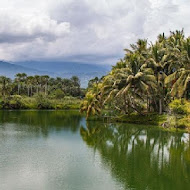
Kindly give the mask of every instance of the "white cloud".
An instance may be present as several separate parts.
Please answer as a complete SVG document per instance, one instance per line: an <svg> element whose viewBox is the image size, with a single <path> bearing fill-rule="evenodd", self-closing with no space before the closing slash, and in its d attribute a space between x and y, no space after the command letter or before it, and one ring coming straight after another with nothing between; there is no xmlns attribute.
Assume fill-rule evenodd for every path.
<svg viewBox="0 0 190 190"><path fill-rule="evenodd" d="M0 42L3 43L9 43L20 42L22 43L29 40L30 41L40 38L41 38L48 41L57 38L65 36L65 34L69 33L70 28L70 24L66 22L59 23L55 20L51 19L50 17L46 15L36 14L25 14L23 15L19 13L10 12L5 10L1 10L0 15Z"/></svg>
<svg viewBox="0 0 190 190"><path fill-rule="evenodd" d="M164 32L168 33L171 30L181 29L184 28L186 33L190 34L190 26L188 22L190 15L190 2L187 0L114 0L37 0L30 1L20 0L11 0L4 2L4 0L0 0L0 59L11 60L36 59L63 59L78 60L88 62L94 62L103 63L108 62L112 64L118 59L123 56L123 49L133 43L139 38L148 38L154 41L159 32Z"/></svg>

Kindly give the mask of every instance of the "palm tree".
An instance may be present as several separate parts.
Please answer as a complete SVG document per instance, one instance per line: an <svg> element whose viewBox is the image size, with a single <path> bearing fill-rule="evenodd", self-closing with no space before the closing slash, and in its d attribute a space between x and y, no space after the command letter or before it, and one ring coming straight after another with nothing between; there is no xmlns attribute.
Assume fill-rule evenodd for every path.
<svg viewBox="0 0 190 190"><path fill-rule="evenodd" d="M86 95L84 100L82 104L81 105L80 111L81 113L86 112L86 116L88 119L90 115L94 115L102 113L101 112L102 106L101 95L100 90L102 86L100 85L102 84L97 84L99 85L94 85L93 88L91 88Z"/></svg>
<svg viewBox="0 0 190 190"><path fill-rule="evenodd" d="M126 56L128 57L128 59L126 63L127 67L125 68L115 69L117 68L116 66L110 74L110 75L106 76L103 83L104 87L104 95L108 94L106 100L105 98L105 103L111 99L119 97L121 98L123 97L124 106L125 112L127 112L126 108L129 107L140 113L142 112L137 108L137 101L135 104L135 99L140 99L141 101L144 97L143 96L145 93L147 97L150 93L150 90L156 88L156 82L155 84L156 79L152 70L147 68L143 68L139 59L137 55L135 54L130 54Z"/></svg>
<svg viewBox="0 0 190 190"><path fill-rule="evenodd" d="M35 75L34 78L36 89L36 93L38 94L39 93L39 89L41 80L41 77L39 75Z"/></svg>
<svg viewBox="0 0 190 190"><path fill-rule="evenodd" d="M187 89L190 84L190 38L188 38L182 42L180 42L181 46L181 53L179 58L181 67L175 69L173 73L167 76L167 77L165 80L165 84L168 85L168 84L172 85L171 91L171 95L180 98L184 96L186 92L188 93ZM179 36L181 35L179 34L178 34Z"/></svg>
<svg viewBox="0 0 190 190"><path fill-rule="evenodd" d="M4 76L0 76L1 91L2 96L5 97L8 93L10 89L10 87L11 79Z"/></svg>
<svg viewBox="0 0 190 190"><path fill-rule="evenodd" d="M28 95L29 96L31 96L33 94L32 87L33 89L34 77L32 76L28 76L26 80L27 87Z"/></svg>
<svg viewBox="0 0 190 190"><path fill-rule="evenodd" d="M17 82L18 95L20 95L20 91L21 87L24 87L25 85L26 80L27 76L27 74L25 73L19 73L15 75L16 79L15 77L16 84Z"/></svg>
<svg viewBox="0 0 190 190"><path fill-rule="evenodd" d="M43 75L42 77L41 75L41 79L42 85L44 86L44 90L46 96L47 95L48 87L49 78L51 78L47 75Z"/></svg>

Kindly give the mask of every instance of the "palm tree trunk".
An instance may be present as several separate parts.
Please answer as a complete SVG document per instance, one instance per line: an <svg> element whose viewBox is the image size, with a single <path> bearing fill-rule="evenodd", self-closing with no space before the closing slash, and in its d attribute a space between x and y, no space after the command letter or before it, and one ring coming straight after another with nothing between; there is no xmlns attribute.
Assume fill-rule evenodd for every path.
<svg viewBox="0 0 190 190"><path fill-rule="evenodd" d="M27 87L28 91L28 98L30 95L30 89L31 88Z"/></svg>
<svg viewBox="0 0 190 190"><path fill-rule="evenodd" d="M162 112L162 99L160 97L159 102L159 113L161 116Z"/></svg>
<svg viewBox="0 0 190 190"><path fill-rule="evenodd" d="M20 95L20 84L18 84L18 95Z"/></svg>
<svg viewBox="0 0 190 190"><path fill-rule="evenodd" d="M127 113L127 108L126 95L124 93L124 109L126 115Z"/></svg>

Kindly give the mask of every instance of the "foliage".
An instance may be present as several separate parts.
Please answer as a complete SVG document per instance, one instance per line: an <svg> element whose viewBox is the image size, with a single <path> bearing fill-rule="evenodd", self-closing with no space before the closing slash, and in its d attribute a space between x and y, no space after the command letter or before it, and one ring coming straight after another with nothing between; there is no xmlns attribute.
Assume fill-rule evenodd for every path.
<svg viewBox="0 0 190 190"><path fill-rule="evenodd" d="M177 127L180 128L188 128L190 131L190 116L182 118L177 121Z"/></svg>
<svg viewBox="0 0 190 190"><path fill-rule="evenodd" d="M43 93L45 96L50 95L50 94L56 96L54 97L60 99L64 97L64 95L76 97L83 96L83 92L80 87L80 81L78 77L74 76L69 79L67 79L59 77L55 78L51 78L50 76L46 75L38 76L40 75L31 76L27 76L27 74L25 73L18 73L13 80L9 78L4 76L0 76L0 88L1 96L3 96L18 95L31 97L37 94Z"/></svg>
<svg viewBox="0 0 190 190"><path fill-rule="evenodd" d="M190 114L190 102L184 99L176 99L172 101L169 105L170 108L174 114Z"/></svg>
<svg viewBox="0 0 190 190"><path fill-rule="evenodd" d="M56 99L60 99L64 98L65 94L64 93L61 89L56 89L53 94Z"/></svg>
<svg viewBox="0 0 190 190"><path fill-rule="evenodd" d="M0 108L3 109L79 109L81 102L81 100L77 98L73 97L69 97L67 96L62 99L58 99L46 97L42 94L37 94L32 97L23 96L17 95L10 96L2 99L0 99Z"/></svg>
<svg viewBox="0 0 190 190"><path fill-rule="evenodd" d="M3 109L79 109L81 103L80 99L84 96L85 90L80 88L80 81L78 77L74 76L69 79L60 78L60 77L55 78L51 78L47 75L41 76L37 75L33 76L28 76L24 73L18 73L13 80L9 78L4 76L0 76L0 108Z"/></svg>
<svg viewBox="0 0 190 190"><path fill-rule="evenodd" d="M41 93L40 93L35 96L37 103L37 108L40 109L53 109L53 106L49 99Z"/></svg>
<svg viewBox="0 0 190 190"><path fill-rule="evenodd" d="M148 113L157 113L161 114L168 111L168 105L175 97L179 98L190 99L190 37L185 39L184 30L180 31L170 32L170 36L165 36L165 34L160 34L156 42L149 45L148 41L143 39L139 39L136 44L131 44L130 49L125 49L125 55L112 69L110 73L100 79L97 78L93 79L89 82L88 91L81 107L81 112L85 111L88 118L91 115L101 115L101 112L105 109L112 110L119 115L129 115L133 113L140 115L145 115Z"/></svg>

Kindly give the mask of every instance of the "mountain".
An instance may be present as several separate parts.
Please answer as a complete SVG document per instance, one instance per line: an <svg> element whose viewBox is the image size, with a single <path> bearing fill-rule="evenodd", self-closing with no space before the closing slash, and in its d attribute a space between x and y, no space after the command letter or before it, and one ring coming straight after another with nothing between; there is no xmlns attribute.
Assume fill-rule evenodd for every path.
<svg viewBox="0 0 190 190"><path fill-rule="evenodd" d="M75 73L84 73L103 72L107 72L107 71L112 68L108 65L89 64L77 62L51 61L28 61L24 62L16 62L15 64L27 67L28 68L36 69L42 71L50 71L56 73L62 74Z"/></svg>
<svg viewBox="0 0 190 190"><path fill-rule="evenodd" d="M88 83L89 80L97 76L97 77L101 77L107 73L111 68L111 67L112 66L108 65L88 64L79 62L74 62L56 61L27 61L23 62L16 62L15 64L27 67L27 68L36 69L40 71L54 72L54 76L59 76L65 78L69 78L75 75L79 77L81 81L81 85L82 87L86 87Z"/></svg>
<svg viewBox="0 0 190 190"><path fill-rule="evenodd" d="M12 78L18 73L22 73L23 72L29 75L48 75L52 77L56 77L58 76L64 78L69 78L75 75L79 77L81 81L81 85L82 87L86 87L88 83L89 80L97 76L97 77L101 77L107 73L111 68L111 66L107 65L87 64L80 63L74 62L60 62L36 61L32 61L20 62L10 63L2 61L0 61L0 75L4 75L9 77Z"/></svg>
<svg viewBox="0 0 190 190"><path fill-rule="evenodd" d="M50 74L50 75L53 73L49 72L46 72L40 71L36 69L34 69L28 68L23 66L10 63L2 61L0 61L0 75L2 75L12 78L14 78L15 74L20 73L27 73L29 75L39 75Z"/></svg>

